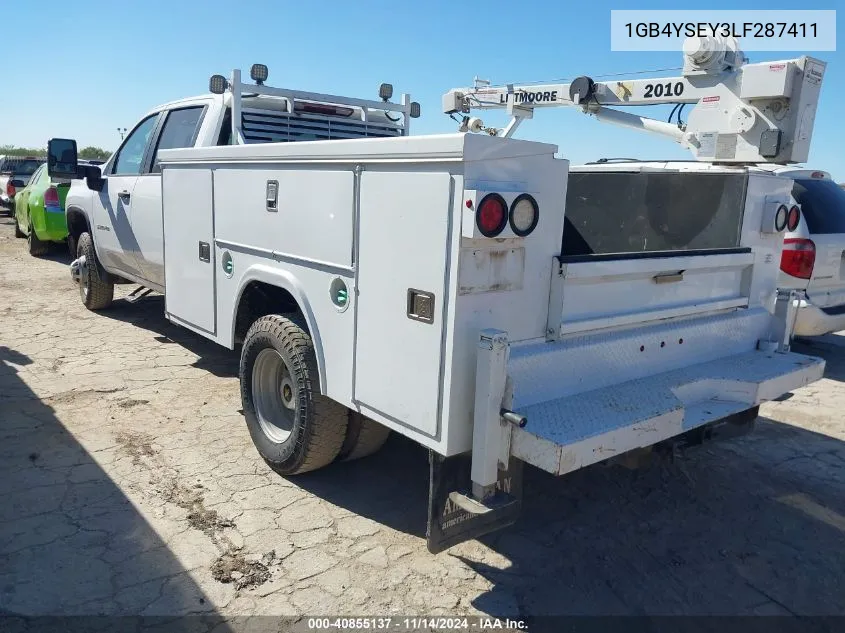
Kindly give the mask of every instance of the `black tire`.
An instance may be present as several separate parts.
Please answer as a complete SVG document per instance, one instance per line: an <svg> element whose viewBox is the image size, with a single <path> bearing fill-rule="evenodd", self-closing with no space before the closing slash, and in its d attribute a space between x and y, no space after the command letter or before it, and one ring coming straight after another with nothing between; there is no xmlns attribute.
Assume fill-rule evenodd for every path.
<svg viewBox="0 0 845 633"><path fill-rule="evenodd" d="M85 256L86 264L84 271L80 276L79 288L82 301L86 308L93 311L104 309L110 306L113 300L114 290L113 284L108 278L98 261L90 233L84 232L79 237L77 245L77 258Z"/></svg>
<svg viewBox="0 0 845 633"><path fill-rule="evenodd" d="M73 259L77 258L78 245L76 237L72 234L69 234L67 238L67 246L70 257Z"/></svg>
<svg viewBox="0 0 845 633"><path fill-rule="evenodd" d="M350 411L345 440L337 457L337 461L351 461L369 456L379 451L390 435L390 429L355 411Z"/></svg>
<svg viewBox="0 0 845 633"><path fill-rule="evenodd" d="M49 250L49 242L42 241L37 236L30 222L29 228L29 232L27 236L28 253L33 256L41 256L47 254Z"/></svg>
<svg viewBox="0 0 845 633"><path fill-rule="evenodd" d="M345 438L347 423L347 409L319 392L319 378L312 340L306 329L290 318L280 315L267 315L256 320L247 332L242 349L239 373L243 408L250 436L260 455L274 471L285 476L299 474L318 469L330 464L338 455Z"/></svg>
<svg viewBox="0 0 845 633"><path fill-rule="evenodd" d="M27 236L20 230L20 226L17 219L16 215L13 215L14 219L14 225L15 237L18 238L24 238Z"/></svg>

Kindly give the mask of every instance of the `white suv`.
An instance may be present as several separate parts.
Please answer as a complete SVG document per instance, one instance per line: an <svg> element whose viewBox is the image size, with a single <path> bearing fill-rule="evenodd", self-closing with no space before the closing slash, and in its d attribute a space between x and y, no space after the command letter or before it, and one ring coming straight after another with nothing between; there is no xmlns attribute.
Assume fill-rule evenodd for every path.
<svg viewBox="0 0 845 633"><path fill-rule="evenodd" d="M795 332L798 336L812 336L845 330L845 192L826 172L782 166L771 171L794 179L793 199L801 207L801 217L797 228L785 235L779 287L804 291L806 297L800 300Z"/></svg>

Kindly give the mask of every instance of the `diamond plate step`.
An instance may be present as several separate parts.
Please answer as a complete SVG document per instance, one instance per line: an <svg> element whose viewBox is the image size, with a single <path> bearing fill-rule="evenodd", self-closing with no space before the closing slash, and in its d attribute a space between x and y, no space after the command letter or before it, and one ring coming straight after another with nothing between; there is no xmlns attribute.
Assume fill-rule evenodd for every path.
<svg viewBox="0 0 845 633"><path fill-rule="evenodd" d="M799 354L751 351L583 393L522 407L516 411L528 418L527 426L514 430L511 450L513 455L553 474L563 474L640 447L649 446L699 426L747 409L819 379L824 371L824 360Z"/></svg>

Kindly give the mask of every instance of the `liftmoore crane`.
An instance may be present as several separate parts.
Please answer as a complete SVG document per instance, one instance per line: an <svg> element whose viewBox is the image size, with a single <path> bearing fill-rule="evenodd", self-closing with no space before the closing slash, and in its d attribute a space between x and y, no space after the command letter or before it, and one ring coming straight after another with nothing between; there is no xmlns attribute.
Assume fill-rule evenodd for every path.
<svg viewBox="0 0 845 633"><path fill-rule="evenodd" d="M489 81L476 79L472 87L452 89L443 96L443 111L451 115L462 114L461 130L510 137L524 119L532 118L535 108L576 107L602 121L643 130L669 137L690 150L698 161L725 163L770 163L781 164L803 162L807 159L821 85L826 63L808 56L781 61L750 63L735 39L696 37L685 40L683 48L684 63L681 77L596 81L587 76L578 77L569 83L559 83L492 86ZM677 104L678 123L662 121L616 109L620 107ZM504 129L486 127L482 120L468 114L475 110L505 109L512 119ZM686 122L680 122L680 110L687 104L694 104Z"/></svg>

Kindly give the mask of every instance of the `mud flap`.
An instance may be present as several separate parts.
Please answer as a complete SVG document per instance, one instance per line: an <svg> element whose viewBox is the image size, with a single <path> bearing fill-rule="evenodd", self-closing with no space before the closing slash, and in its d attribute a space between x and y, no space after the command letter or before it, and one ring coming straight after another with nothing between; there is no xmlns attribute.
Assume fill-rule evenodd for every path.
<svg viewBox="0 0 845 633"><path fill-rule="evenodd" d="M507 470L499 469L495 495L481 504L471 498L471 458L469 454L444 457L430 450L429 454L430 470L427 534L427 545L430 552L436 554L457 544L511 525L516 521L521 511L522 493L523 461L512 457Z"/></svg>

